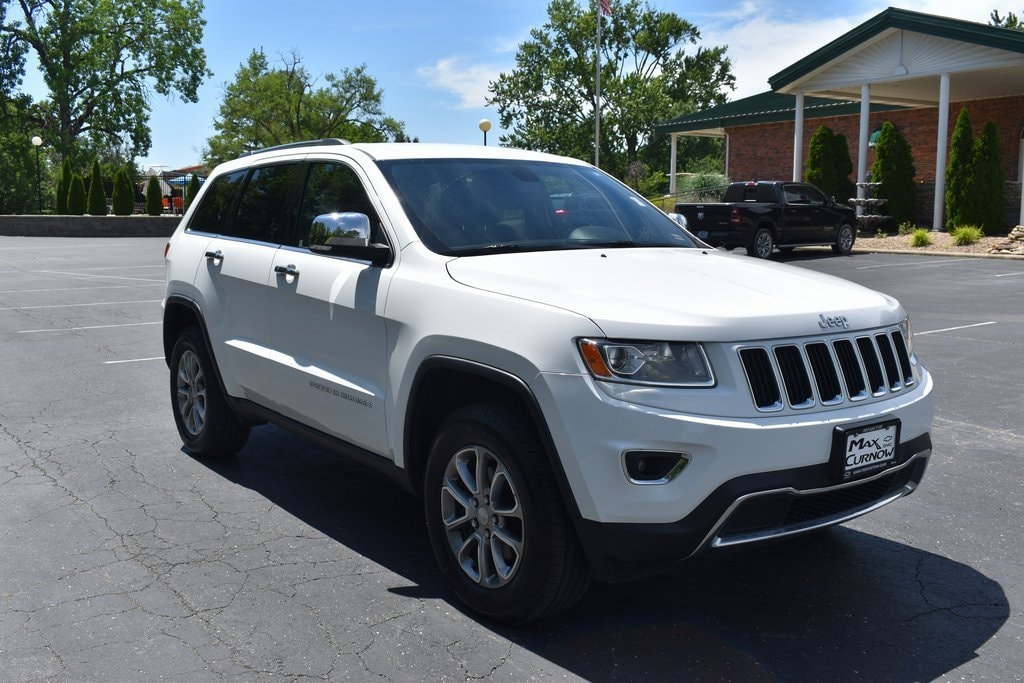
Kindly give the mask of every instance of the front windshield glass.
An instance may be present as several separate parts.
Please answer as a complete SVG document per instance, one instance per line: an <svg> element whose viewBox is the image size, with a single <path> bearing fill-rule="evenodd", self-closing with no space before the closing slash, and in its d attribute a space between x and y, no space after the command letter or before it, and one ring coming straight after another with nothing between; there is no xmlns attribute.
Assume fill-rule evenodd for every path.
<svg viewBox="0 0 1024 683"><path fill-rule="evenodd" d="M591 167L560 163L498 159L417 159L381 161L377 164L390 183L423 243L438 254L455 255L615 246L632 247L696 247L694 240L667 215L605 174Z"/></svg>

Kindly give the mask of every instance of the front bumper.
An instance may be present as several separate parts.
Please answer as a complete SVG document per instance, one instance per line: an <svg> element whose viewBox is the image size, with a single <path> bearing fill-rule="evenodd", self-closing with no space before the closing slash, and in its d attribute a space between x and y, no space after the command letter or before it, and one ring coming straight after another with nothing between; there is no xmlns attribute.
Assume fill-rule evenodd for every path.
<svg viewBox="0 0 1024 683"><path fill-rule="evenodd" d="M826 465L821 465L743 476L724 483L711 493L693 512L677 522L658 524L628 523L607 523L579 520L577 530L595 576L602 581L622 581L659 573L688 558L720 549L790 537L854 519L913 492L923 478L931 452L931 437L926 433L898 446L897 464L874 476L849 483L835 484Z"/></svg>

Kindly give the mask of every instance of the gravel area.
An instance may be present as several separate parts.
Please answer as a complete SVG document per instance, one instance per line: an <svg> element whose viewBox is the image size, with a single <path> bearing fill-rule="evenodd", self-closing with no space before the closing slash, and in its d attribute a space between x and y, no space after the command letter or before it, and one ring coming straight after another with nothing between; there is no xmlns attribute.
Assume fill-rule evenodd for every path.
<svg viewBox="0 0 1024 683"><path fill-rule="evenodd" d="M978 242L972 245L960 246L953 244L952 236L948 233L935 231L929 233L933 244L923 247L914 247L910 245L911 235L889 235L883 238L871 237L860 235L856 238L855 249L871 251L904 251L928 253L981 254L990 254L993 248L999 245L1004 245L1008 240L1007 236L989 237L984 237Z"/></svg>

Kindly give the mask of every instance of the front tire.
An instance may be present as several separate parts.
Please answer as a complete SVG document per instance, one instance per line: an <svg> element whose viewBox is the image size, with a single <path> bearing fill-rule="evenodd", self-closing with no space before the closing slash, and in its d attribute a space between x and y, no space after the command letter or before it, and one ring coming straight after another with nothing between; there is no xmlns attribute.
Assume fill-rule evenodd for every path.
<svg viewBox="0 0 1024 683"><path fill-rule="evenodd" d="M473 610L500 622L520 623L547 617L569 608L581 598L589 585L591 575L573 531L543 448L530 422L495 404L477 404L457 411L441 426L428 457L424 486L425 513L431 544L441 570L460 600Z"/></svg>
<svg viewBox="0 0 1024 683"><path fill-rule="evenodd" d="M225 400L206 344L198 329L188 326L179 335L172 350L170 366L170 389L173 413L178 432L186 448L196 456L208 458L230 456L244 446L249 434L249 426L238 419Z"/></svg>
<svg viewBox="0 0 1024 683"><path fill-rule="evenodd" d="M839 227L835 244L832 245L833 252L840 255L849 255L852 251L856 236L856 232L852 226L848 224L844 224Z"/></svg>

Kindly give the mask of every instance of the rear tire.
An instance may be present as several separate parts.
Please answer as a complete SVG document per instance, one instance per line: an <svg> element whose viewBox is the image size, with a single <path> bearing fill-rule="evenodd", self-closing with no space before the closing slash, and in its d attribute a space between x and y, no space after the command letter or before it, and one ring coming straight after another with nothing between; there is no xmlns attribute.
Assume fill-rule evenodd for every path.
<svg viewBox="0 0 1024 683"><path fill-rule="evenodd" d="M180 436L186 448L196 456L206 458L225 457L233 454L243 447L248 437L250 428L237 417L225 400L208 350L201 334L194 326L181 330L173 348L170 365L170 392L175 422Z"/></svg>
<svg viewBox="0 0 1024 683"><path fill-rule="evenodd" d="M750 245L747 248L747 254L762 259L768 259L772 256L775 244L772 232L766 228L759 228L755 233Z"/></svg>
<svg viewBox="0 0 1024 683"><path fill-rule="evenodd" d="M856 232L852 225L846 224L842 224L838 230L835 244L832 245L833 252L840 255L850 255L856 238Z"/></svg>
<svg viewBox="0 0 1024 683"><path fill-rule="evenodd" d="M438 432L427 460L424 487L425 513L431 545L441 570L460 600L475 611L498 622L521 623L551 616L572 606L586 593L591 576L542 446L530 422L495 404L478 404L461 409L449 417Z"/></svg>

